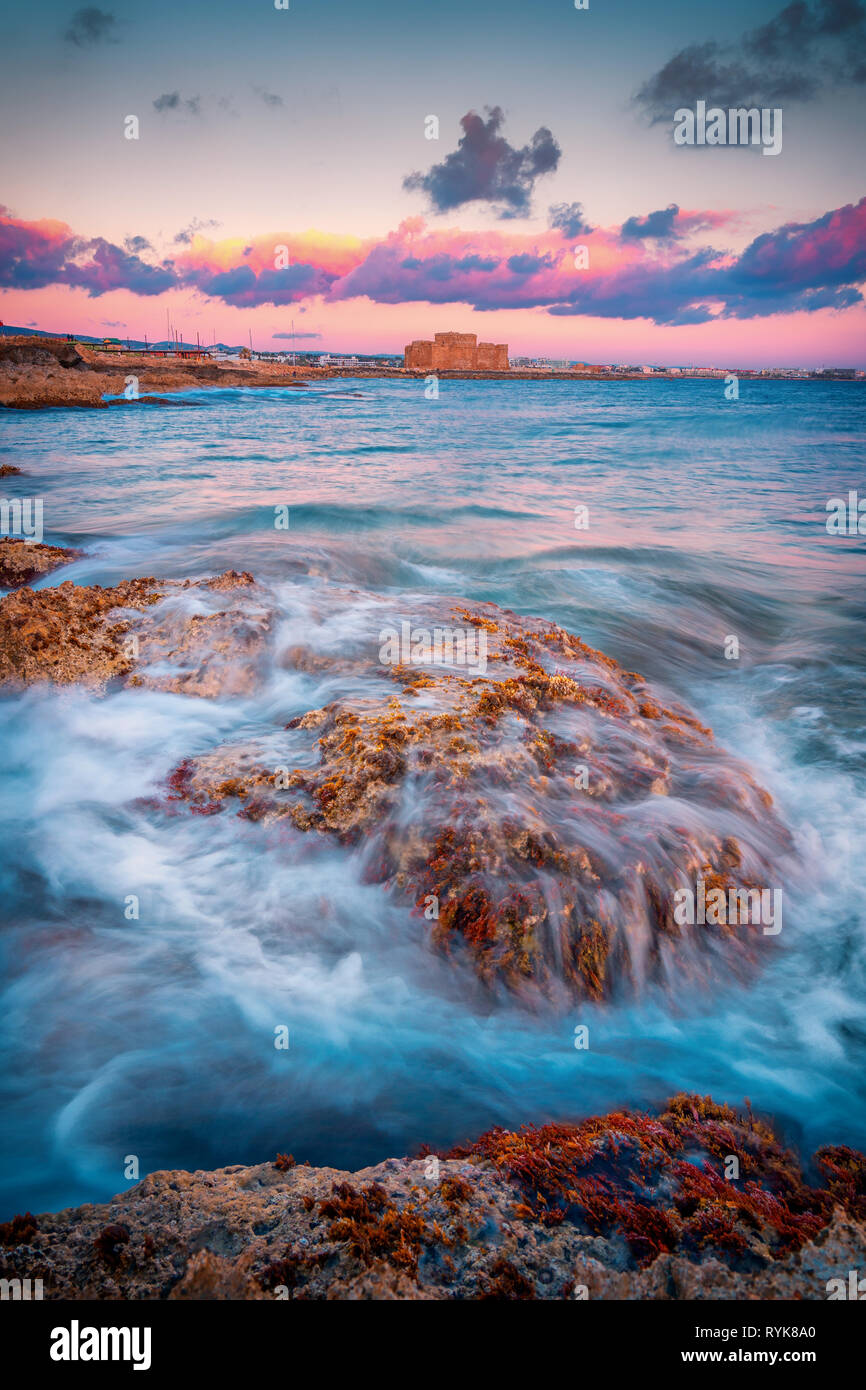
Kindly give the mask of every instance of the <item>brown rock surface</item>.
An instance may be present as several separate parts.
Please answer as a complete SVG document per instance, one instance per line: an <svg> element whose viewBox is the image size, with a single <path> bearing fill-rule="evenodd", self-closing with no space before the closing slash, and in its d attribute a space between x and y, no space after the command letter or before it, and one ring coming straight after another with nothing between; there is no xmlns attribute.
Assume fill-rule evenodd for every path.
<svg viewBox="0 0 866 1390"><path fill-rule="evenodd" d="M140 661L128 684L206 698L251 694L262 681L271 632L271 615L266 611L245 611L239 607L203 614L171 611L165 606L140 628Z"/></svg>
<svg viewBox="0 0 866 1390"><path fill-rule="evenodd" d="M129 623L116 616L121 609L141 609L157 601L159 596L155 579L137 579L109 588L77 586L68 581L55 588L38 591L22 588L0 600L0 684L24 685L47 680L59 684L80 683L96 687L131 670L134 662L123 646L123 637L129 632Z"/></svg>
<svg viewBox="0 0 866 1390"><path fill-rule="evenodd" d="M23 409L36 409L59 405L98 407L103 405L101 398L104 388L88 369L88 365L75 345L62 340L20 337L4 339L0 346L0 406Z"/></svg>
<svg viewBox="0 0 866 1390"><path fill-rule="evenodd" d="M84 365L84 360L74 343L59 339L20 336L0 339L0 363L19 366L51 366L56 365L66 369L72 368L81 369Z"/></svg>
<svg viewBox="0 0 866 1390"><path fill-rule="evenodd" d="M293 1159L206 1172L156 1172L108 1203L18 1219L1 1227L3 1277L42 1278L46 1298L183 1299L665 1299L748 1298L824 1300L828 1282L862 1266L866 1250L866 1158L850 1149L827 1148L815 1155L823 1185L809 1187L794 1156L779 1145L767 1124L701 1098L679 1096L657 1117L626 1111L573 1124L491 1132L473 1144L438 1158L392 1159L355 1173L298 1164ZM741 1163L737 1180L722 1177L729 1153Z"/></svg>
<svg viewBox="0 0 866 1390"><path fill-rule="evenodd" d="M34 578L50 573L80 557L83 552L70 548L65 548L11 538L0 538L0 587L14 589L30 583Z"/></svg>
<svg viewBox="0 0 866 1390"><path fill-rule="evenodd" d="M20 589L0 600L0 684L79 683L98 688L118 677L129 677L129 684L211 698L219 695L248 693L258 682L270 632L272 611L248 593L255 587L251 575L230 571L209 581L161 581L151 578L131 579L111 588L66 584L43 590ZM199 612L203 602L219 604L211 612ZM214 600L207 597L213 592L230 596Z"/></svg>

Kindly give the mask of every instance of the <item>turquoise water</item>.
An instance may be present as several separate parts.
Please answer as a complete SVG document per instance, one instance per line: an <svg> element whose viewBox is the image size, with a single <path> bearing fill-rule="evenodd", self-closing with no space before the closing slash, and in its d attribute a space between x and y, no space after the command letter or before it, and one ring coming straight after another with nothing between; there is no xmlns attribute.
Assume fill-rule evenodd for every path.
<svg viewBox="0 0 866 1390"><path fill-rule="evenodd" d="M46 540L85 548L86 558L42 582L110 583L134 575L185 577L248 568L278 595L284 645L301 640L338 593L346 598L333 649L349 648L365 594L469 597L557 621L690 706L771 792L796 844L780 951L750 985L720 977L712 989L646 995L637 1003L530 1012L506 1001L483 1008L472 985L432 953L401 907L364 879L358 859L332 843L303 851L232 817L161 819L141 804L182 758L236 739L260 735L341 694L338 682L276 667L255 697L206 701L150 691L33 690L0 700L2 769L3 1135L0 1157L0 1214L100 1199L124 1188L124 1158L137 1154L141 1171L257 1161L282 1149L313 1162L355 1167L426 1143L448 1144L490 1126L657 1102L685 1087L771 1111L793 1143L866 1142L866 944L861 876L866 842L866 738L862 724L866 537L828 535L826 501L865 487L866 390L857 383L742 382L739 402L726 402L722 382L510 383L442 382L438 401L425 400L423 383L344 380L288 391L190 393L197 408L4 413L0 457L26 471L5 481L5 495L43 498ZM118 904L144 883L142 920L126 923ZM274 1052L273 1026L287 1023L292 1047ZM591 1028L589 1052L572 1047L577 1022ZM274 531L274 507L290 507L290 531ZM739 639L739 660L724 659L725 638ZM588 507L589 528L575 529L575 507Z"/></svg>

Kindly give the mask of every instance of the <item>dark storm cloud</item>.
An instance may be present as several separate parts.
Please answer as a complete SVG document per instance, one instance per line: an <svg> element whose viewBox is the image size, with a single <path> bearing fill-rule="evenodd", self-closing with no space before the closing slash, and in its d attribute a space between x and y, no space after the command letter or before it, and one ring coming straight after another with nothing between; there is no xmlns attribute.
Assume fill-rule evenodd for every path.
<svg viewBox="0 0 866 1390"><path fill-rule="evenodd" d="M462 271L470 271L474 270L489 273L495 270L500 263L496 258L486 257L475 254L467 254L454 262L455 269Z"/></svg>
<svg viewBox="0 0 866 1390"><path fill-rule="evenodd" d="M175 286L177 277L169 264L156 266L145 262L137 255L129 253L102 238L95 238L86 243L83 249L87 258L83 261L76 260L66 265L63 282L71 286L84 288L93 298L114 289L125 289L144 296L156 295Z"/></svg>
<svg viewBox="0 0 866 1390"><path fill-rule="evenodd" d="M591 227L585 219L582 203L574 202L569 204L563 203L551 205L548 210L548 224L551 229L561 231L564 236L571 238L592 231Z"/></svg>
<svg viewBox="0 0 866 1390"><path fill-rule="evenodd" d="M7 208L0 208L0 287L12 289L36 289L61 282L66 259L73 254L76 241L69 228L45 229L38 224L28 223L14 219Z"/></svg>
<svg viewBox="0 0 866 1390"><path fill-rule="evenodd" d="M447 212L474 201L487 202L504 219L528 214L535 183L539 177L556 169L562 152L549 129L541 126L523 148L516 148L500 133L505 119L502 108L485 108L487 120L470 110L460 122L463 132L456 148L425 174L414 172L404 179L404 189L426 193L435 212Z"/></svg>
<svg viewBox="0 0 866 1390"><path fill-rule="evenodd" d="M766 24L746 35L743 45L761 59L789 61L806 57L813 42L826 38L862 39L866 11L859 0L822 0L812 8L803 0L794 0Z"/></svg>
<svg viewBox="0 0 866 1390"><path fill-rule="evenodd" d="M543 268L550 267L553 263L549 256L541 256L524 253L519 253L508 258L506 263L508 268L513 274L527 276L535 274Z"/></svg>
<svg viewBox="0 0 866 1390"><path fill-rule="evenodd" d="M287 305L311 296L325 294L337 277L321 268L307 263L297 263L279 270L263 269L257 274L249 265L241 265L228 270L214 273L206 268L195 268L185 273L184 284L193 285L203 293L237 307L254 307L262 304Z"/></svg>
<svg viewBox="0 0 866 1390"><path fill-rule="evenodd" d="M626 220L621 227L620 234L624 239L632 238L641 239L668 239L677 235L675 224L679 213L679 205L671 204L665 209L660 209L650 213L645 217L633 216Z"/></svg>
<svg viewBox="0 0 866 1390"><path fill-rule="evenodd" d="M861 301L862 296L857 287L866 281L866 197L860 203L833 210L809 223L790 223L756 238L731 265L721 272L726 305L724 316L749 317L762 313L829 307L842 308ZM779 306L770 311L768 304Z"/></svg>
<svg viewBox="0 0 866 1390"><path fill-rule="evenodd" d="M93 298L113 289L127 289L144 296L159 294L177 284L177 277L170 262L155 265L144 261L138 253L143 238L131 237L124 249L102 238L82 239L61 223L27 223L14 218L6 209L0 209L0 286L12 289L37 289L52 285L64 285L84 288Z"/></svg>
<svg viewBox="0 0 866 1390"><path fill-rule="evenodd" d="M684 47L640 87L634 100L652 123L670 119L679 106L693 106L698 99L723 107L774 105L784 101L809 101L830 85L866 81L866 10L861 0L793 0L765 24L744 34L736 44L724 45L711 41Z"/></svg>
<svg viewBox="0 0 866 1390"><path fill-rule="evenodd" d="M730 59L719 45L712 41L681 50L639 90L635 99L652 123L671 119L676 108L693 106L698 99L704 99L709 106L734 107L762 107L790 100L808 100L817 92L818 84L814 75L803 71L777 70L759 65L754 67L736 57Z"/></svg>
<svg viewBox="0 0 866 1390"><path fill-rule="evenodd" d="M468 254L456 259L449 254L443 253L437 256L432 256L422 259L410 255L400 261L400 268L413 271L423 269L426 276L433 281L446 282L450 280L455 271L463 272L478 271L490 274L500 265L499 259L472 254Z"/></svg>
<svg viewBox="0 0 866 1390"><path fill-rule="evenodd" d="M647 317L660 324L698 323L717 318L741 319L830 308L840 310L863 302L860 286L866 281L866 197L857 204L835 209L809 223L790 223L754 239L738 257L728 259L707 248L664 266L644 262L626 267L597 285L581 286L548 311L557 316L588 313L622 318Z"/></svg>
<svg viewBox="0 0 866 1390"><path fill-rule="evenodd" d="M75 12L64 35L66 41L78 47L92 46L104 42L116 42L117 21L113 14L95 7L84 7Z"/></svg>

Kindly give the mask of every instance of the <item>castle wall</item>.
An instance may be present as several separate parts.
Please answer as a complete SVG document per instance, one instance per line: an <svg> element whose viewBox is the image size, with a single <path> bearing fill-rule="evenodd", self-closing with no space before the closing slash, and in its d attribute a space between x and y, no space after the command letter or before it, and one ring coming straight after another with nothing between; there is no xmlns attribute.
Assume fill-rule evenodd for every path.
<svg viewBox="0 0 866 1390"><path fill-rule="evenodd" d="M433 370L433 343L418 340L408 345L404 352L404 366L424 370Z"/></svg>
<svg viewBox="0 0 866 1390"><path fill-rule="evenodd" d="M408 368L431 371L500 371L509 369L508 349L506 344L477 343L477 335L451 332L436 333L433 341L416 340L404 349L404 365Z"/></svg>
<svg viewBox="0 0 866 1390"><path fill-rule="evenodd" d="M492 371L509 370L508 347L504 344L480 343L477 350L477 366L479 370Z"/></svg>

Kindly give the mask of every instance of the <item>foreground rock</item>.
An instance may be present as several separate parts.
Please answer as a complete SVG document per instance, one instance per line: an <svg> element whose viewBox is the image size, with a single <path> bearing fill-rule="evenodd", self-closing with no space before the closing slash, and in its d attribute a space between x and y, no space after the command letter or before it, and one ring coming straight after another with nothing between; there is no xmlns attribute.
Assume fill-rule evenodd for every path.
<svg viewBox="0 0 866 1390"><path fill-rule="evenodd" d="M0 587L13 589L28 584L35 578L50 573L80 557L81 551L11 538L1 538L0 543Z"/></svg>
<svg viewBox="0 0 866 1390"><path fill-rule="evenodd" d="M0 1227L4 1278L42 1278L45 1298L154 1299L749 1299L827 1299L829 1282L862 1267L866 1251L866 1157L848 1148L824 1148L815 1157L818 1185L806 1184L795 1157L780 1146L767 1124L700 1097L678 1096L656 1117L625 1111L575 1125L551 1124L514 1133L496 1130L447 1155L392 1160L355 1173L299 1165L290 1154L251 1168L155 1173L109 1203L35 1217L25 1213ZM740 1166L736 1181L723 1176L734 1158Z"/></svg>

